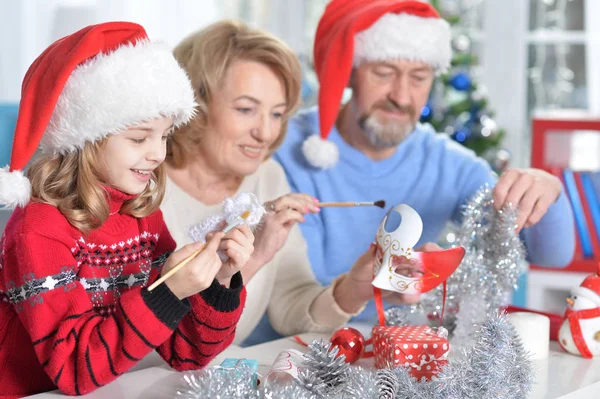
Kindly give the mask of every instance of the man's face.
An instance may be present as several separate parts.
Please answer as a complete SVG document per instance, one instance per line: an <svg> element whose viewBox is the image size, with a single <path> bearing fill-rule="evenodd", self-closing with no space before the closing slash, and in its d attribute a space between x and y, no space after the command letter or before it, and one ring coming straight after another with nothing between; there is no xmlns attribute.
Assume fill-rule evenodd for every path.
<svg viewBox="0 0 600 399"><path fill-rule="evenodd" d="M425 105L434 79L434 71L428 64L418 61L397 60L393 61L375 62L363 64L353 71L350 85L353 91L351 103L353 111L357 118L357 123L365 133L368 140L374 147L384 149L398 146L414 129L419 119L422 109Z"/></svg>

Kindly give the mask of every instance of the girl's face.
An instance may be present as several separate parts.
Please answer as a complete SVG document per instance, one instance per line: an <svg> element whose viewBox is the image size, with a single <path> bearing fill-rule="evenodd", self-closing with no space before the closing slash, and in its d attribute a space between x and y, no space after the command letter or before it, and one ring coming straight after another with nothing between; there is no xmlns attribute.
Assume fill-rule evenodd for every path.
<svg viewBox="0 0 600 399"><path fill-rule="evenodd" d="M126 130L114 135L109 136L103 150L103 158L105 167L100 171L102 179L111 186L125 193L133 195L142 193L150 180L152 173L165 159L167 138L173 129L173 118L157 118L147 122L141 123L130 127Z"/></svg>

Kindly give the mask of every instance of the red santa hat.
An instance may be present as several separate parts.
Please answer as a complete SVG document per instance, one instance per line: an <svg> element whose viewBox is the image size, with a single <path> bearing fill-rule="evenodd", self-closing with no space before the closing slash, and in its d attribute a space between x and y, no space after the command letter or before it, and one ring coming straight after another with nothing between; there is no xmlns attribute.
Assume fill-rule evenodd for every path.
<svg viewBox="0 0 600 399"><path fill-rule="evenodd" d="M187 75L174 58L168 45L150 41L143 27L135 23L123 22L111 22L87 27L50 45L32 64L25 75L9 166L0 169L0 204L12 208L25 205L30 200L30 184L22 171L39 146L44 153L63 154L82 149L86 142L94 142L112 134L116 134L132 125L159 117L173 117L176 126L186 123L194 116L195 108L194 93Z"/></svg>
<svg viewBox="0 0 600 399"><path fill-rule="evenodd" d="M592 301L598 306L600 306L600 275L594 274L586 277L579 287L574 288L571 293L573 295L579 295L584 297Z"/></svg>
<svg viewBox="0 0 600 399"><path fill-rule="evenodd" d="M449 24L443 20L430 4L419 1L391 0L332 0L327 7L318 25L314 47L314 65L320 84L319 100L320 136L312 135L303 144L303 151L309 163L316 167L327 168L336 164L338 157L337 147L326 139L334 124L338 113L344 89L347 85L351 74L352 68L366 62L403 59L421 61L429 64L438 72L443 72L448 68L451 59L450 30Z"/></svg>

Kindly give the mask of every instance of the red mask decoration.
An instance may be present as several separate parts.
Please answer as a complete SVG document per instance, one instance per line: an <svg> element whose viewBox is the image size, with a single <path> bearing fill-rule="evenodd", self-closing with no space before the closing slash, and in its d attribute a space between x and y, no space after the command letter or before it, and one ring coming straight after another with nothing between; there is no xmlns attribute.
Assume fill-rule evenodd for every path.
<svg viewBox="0 0 600 399"><path fill-rule="evenodd" d="M388 212L381 223L376 238L377 244L375 264L375 277L372 283L375 287L407 294L420 294L431 290L444 282L454 272L461 262L465 254L465 248L459 247L444 250L425 252L414 251L413 247L419 242L423 227L422 221L418 213L408 205L399 204Z"/></svg>

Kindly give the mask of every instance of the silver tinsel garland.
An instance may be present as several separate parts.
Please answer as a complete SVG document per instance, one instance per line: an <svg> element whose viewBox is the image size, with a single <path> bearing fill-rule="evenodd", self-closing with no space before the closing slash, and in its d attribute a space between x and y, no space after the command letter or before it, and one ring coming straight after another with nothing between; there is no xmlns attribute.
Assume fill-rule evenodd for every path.
<svg viewBox="0 0 600 399"><path fill-rule="evenodd" d="M401 307L392 307L385 310L385 320L387 326L402 326L411 324L408 319L408 316L405 310Z"/></svg>
<svg viewBox="0 0 600 399"><path fill-rule="evenodd" d="M447 281L446 307L444 317L444 325L451 333L461 324L456 341L466 345L469 335L473 333L473 325L481 323L489 312L493 312L509 302L513 290L517 288L517 280L526 270L524 246L515 230L517 214L517 210L511 207L498 211L494 207L492 188L485 186L467 203L463 210L462 224L457 233L457 244L466 248L466 255L460 265ZM440 286L423 296L419 304L403 308L406 313L422 313L439 317L442 308L443 288Z"/></svg>
<svg viewBox="0 0 600 399"><path fill-rule="evenodd" d="M402 367L385 370L375 370L352 366L344 371L344 378L337 380L335 392L317 393L308 389L298 381L257 389L252 384L252 370L244 368L234 370L213 368L187 374L182 378L183 387L177 391L178 397L184 399L217 398L246 399L277 399L282 398L315 399L343 399L354 398L377 399L445 399L490 398L519 399L526 398L532 387L534 374L532 362L528 358L514 329L504 314L493 312L475 329L473 346L465 349L451 358L449 363L440 373L436 379L425 382L419 382ZM324 345L314 340L312 353L323 353ZM327 369L318 368L316 372L327 375ZM332 371L339 370L339 366L330 363Z"/></svg>
<svg viewBox="0 0 600 399"><path fill-rule="evenodd" d="M247 367L243 366L234 370L218 368L208 368L199 372L189 372L184 374L182 378L183 388L177 391L177 397L183 399L196 399L202 397L209 397L217 399L234 398L260 398L261 394L253 385L253 378L254 371Z"/></svg>

